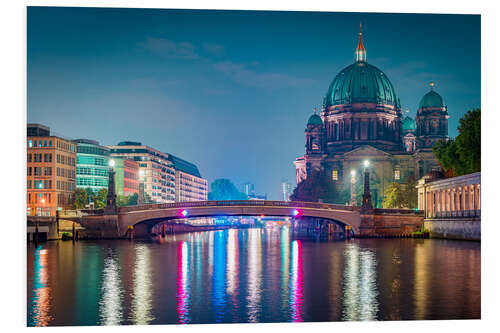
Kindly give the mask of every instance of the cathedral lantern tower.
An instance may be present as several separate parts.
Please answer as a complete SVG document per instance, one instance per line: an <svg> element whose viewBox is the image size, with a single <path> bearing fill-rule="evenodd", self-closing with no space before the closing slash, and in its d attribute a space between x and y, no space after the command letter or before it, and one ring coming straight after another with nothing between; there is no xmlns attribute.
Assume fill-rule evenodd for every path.
<svg viewBox="0 0 500 333"><path fill-rule="evenodd" d="M316 109L314 109L314 114L310 116L307 125L305 132L306 134L306 154L322 154L324 151L324 131L323 122L320 116L316 113Z"/></svg>
<svg viewBox="0 0 500 333"><path fill-rule="evenodd" d="M416 124L415 120L408 115L410 110L406 109L406 116L402 121L402 128L403 142L404 150L411 153L415 151L416 149Z"/></svg>
<svg viewBox="0 0 500 333"><path fill-rule="evenodd" d="M447 107L444 102L443 98L434 90L434 83L430 82L430 91L422 97L417 113L416 122L417 128L416 132L417 140L417 149L424 148L430 149L437 140L448 140L448 120L449 116L447 111Z"/></svg>

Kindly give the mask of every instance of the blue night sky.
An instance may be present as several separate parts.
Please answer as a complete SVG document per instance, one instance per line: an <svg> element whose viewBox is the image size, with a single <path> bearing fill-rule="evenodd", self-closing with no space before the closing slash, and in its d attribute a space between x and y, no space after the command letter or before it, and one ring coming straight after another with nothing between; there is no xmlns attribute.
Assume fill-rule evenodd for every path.
<svg viewBox="0 0 500 333"><path fill-rule="evenodd" d="M105 146L126 140L138 141L197 164L203 176L210 182L217 178L230 178L241 191L243 182L253 182L257 193L267 193L269 199L280 199L280 181L286 179L295 186L294 159L304 153L305 125L313 107L320 105L329 84L340 70L353 62L359 26L361 20L368 62L384 70L393 84L404 108L408 107L414 117L420 99L428 90L431 79L436 83L435 90L442 95L448 107L450 137L457 134L458 119L469 109L481 106L480 47L480 15L433 15L299 12L221 11L28 7L28 32L27 121L48 125L54 133L65 137L95 139Z"/></svg>

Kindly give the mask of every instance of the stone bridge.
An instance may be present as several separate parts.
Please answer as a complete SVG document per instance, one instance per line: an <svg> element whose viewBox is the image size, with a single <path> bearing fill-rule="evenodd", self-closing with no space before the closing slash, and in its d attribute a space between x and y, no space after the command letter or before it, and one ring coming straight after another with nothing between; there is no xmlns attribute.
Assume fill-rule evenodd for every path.
<svg viewBox="0 0 500 333"><path fill-rule="evenodd" d="M270 201L250 200L239 200L235 201L201 201L144 205L120 207L114 207L96 210L60 211L57 219L73 221L79 223L90 237L103 238L121 238L126 236L129 228L133 226L134 236L141 238L150 236L154 226L160 223L173 224L182 224L190 226L190 230L206 228L207 225L192 224L181 219L224 216L277 216L295 218L307 217L324 219L345 226L350 226L355 236L367 237L408 235L422 228L424 216L422 211L418 211L406 209L363 209L359 207L320 203L304 202Z"/></svg>
<svg viewBox="0 0 500 333"><path fill-rule="evenodd" d="M294 218L307 217L325 219L343 225L349 225L355 234L359 233L361 220L359 207L329 204L304 202L269 201L253 200L236 200L234 201L199 201L175 203L141 205L116 208L115 210L98 210L64 211L59 214L60 219L70 220L78 223L87 229L99 229L106 234L112 234L116 232L116 236L123 237L127 232L129 226L133 226L135 235L150 235L153 226L159 223L168 223L174 220L189 218L227 216L277 216Z"/></svg>

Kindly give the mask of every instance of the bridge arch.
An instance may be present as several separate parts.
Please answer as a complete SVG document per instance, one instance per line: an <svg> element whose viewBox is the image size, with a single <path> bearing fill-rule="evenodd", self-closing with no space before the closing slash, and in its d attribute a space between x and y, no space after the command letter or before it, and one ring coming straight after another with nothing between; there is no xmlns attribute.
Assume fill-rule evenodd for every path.
<svg viewBox="0 0 500 333"><path fill-rule="evenodd" d="M133 226L136 231L141 233L149 234L153 226L161 222L184 218L194 218L224 216L263 216L302 217L319 218L342 224L351 226L354 233L359 233L360 219L360 212L356 207L318 203L296 202L272 201L206 201L166 204L146 205L120 208L118 215L118 227L120 235L125 235L129 226Z"/></svg>

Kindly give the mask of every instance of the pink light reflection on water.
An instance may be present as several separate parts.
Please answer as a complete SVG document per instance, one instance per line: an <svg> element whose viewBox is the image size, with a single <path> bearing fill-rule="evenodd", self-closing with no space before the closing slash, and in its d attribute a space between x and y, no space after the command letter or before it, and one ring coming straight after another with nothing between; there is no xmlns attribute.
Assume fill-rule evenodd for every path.
<svg viewBox="0 0 500 333"><path fill-rule="evenodd" d="M292 322L300 322L304 321L302 315L302 308L304 300L303 289L303 281L302 258L302 246L299 240L294 240L292 243L292 257L291 278L290 282L291 288L290 301Z"/></svg>
<svg viewBox="0 0 500 333"><path fill-rule="evenodd" d="M189 262L188 253L189 251L187 242L183 241L178 243L178 253L177 276L177 291L176 295L177 301L177 306L176 306L178 317L178 322L182 324L188 324L191 320L189 315L190 305L190 297L189 274Z"/></svg>

